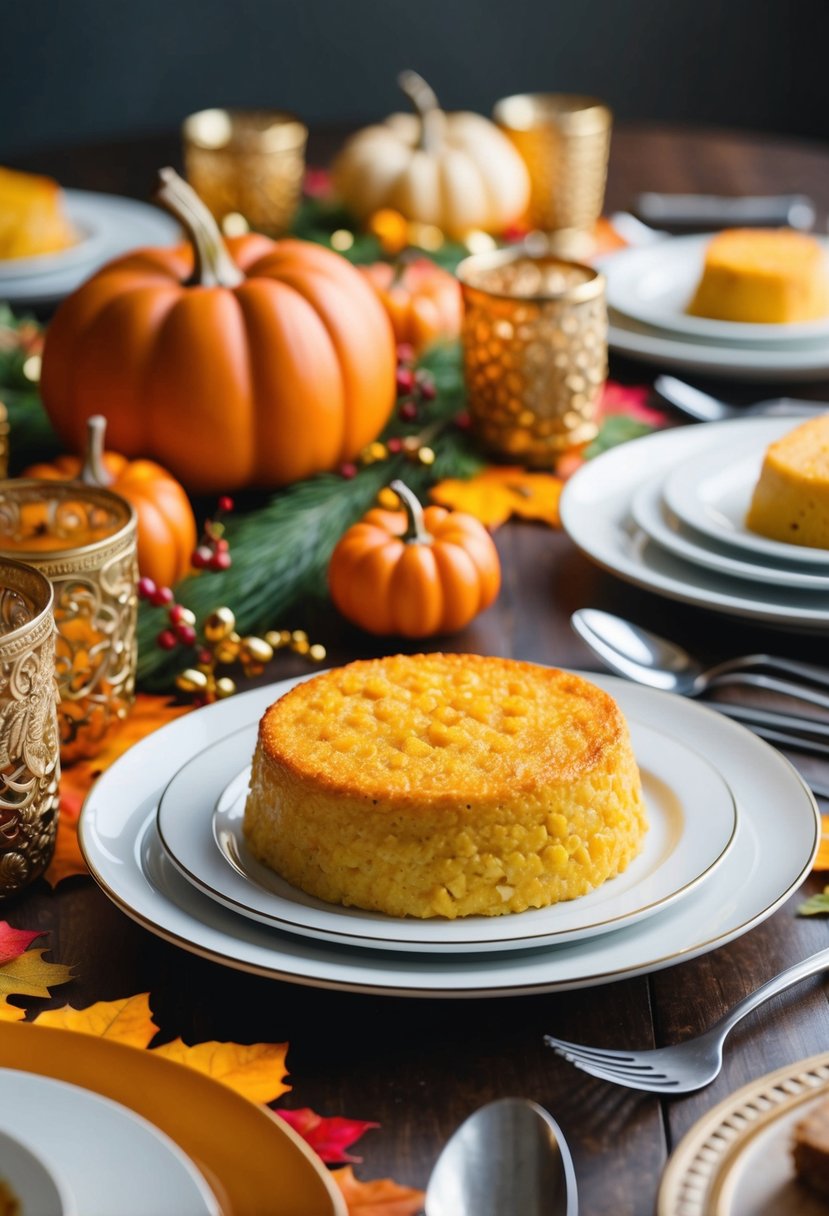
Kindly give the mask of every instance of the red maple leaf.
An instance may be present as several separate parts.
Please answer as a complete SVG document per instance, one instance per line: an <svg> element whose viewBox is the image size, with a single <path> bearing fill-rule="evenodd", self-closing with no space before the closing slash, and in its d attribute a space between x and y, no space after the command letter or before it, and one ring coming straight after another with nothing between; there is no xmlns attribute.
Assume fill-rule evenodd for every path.
<svg viewBox="0 0 829 1216"><path fill-rule="evenodd" d="M43 930L31 931L16 929L4 921L0 921L0 966L14 960L26 951L34 939L42 935Z"/></svg>
<svg viewBox="0 0 829 1216"><path fill-rule="evenodd" d="M290 1109L274 1108L274 1112L290 1125L298 1134L304 1138L326 1164L359 1163L363 1159L352 1155L345 1151L368 1130L380 1127L378 1123L338 1117L323 1117L309 1108Z"/></svg>

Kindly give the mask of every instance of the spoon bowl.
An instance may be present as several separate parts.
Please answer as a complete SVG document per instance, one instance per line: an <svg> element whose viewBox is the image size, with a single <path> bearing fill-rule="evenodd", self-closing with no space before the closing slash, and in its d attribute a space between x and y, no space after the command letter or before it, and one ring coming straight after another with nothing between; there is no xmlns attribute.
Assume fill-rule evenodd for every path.
<svg viewBox="0 0 829 1216"><path fill-rule="evenodd" d="M543 1108L528 1100L505 1097L475 1111L456 1131L445 1146L435 1166L428 1185L425 1210L428 1216L577 1216L577 1195L575 1173L569 1149L557 1124Z"/></svg>

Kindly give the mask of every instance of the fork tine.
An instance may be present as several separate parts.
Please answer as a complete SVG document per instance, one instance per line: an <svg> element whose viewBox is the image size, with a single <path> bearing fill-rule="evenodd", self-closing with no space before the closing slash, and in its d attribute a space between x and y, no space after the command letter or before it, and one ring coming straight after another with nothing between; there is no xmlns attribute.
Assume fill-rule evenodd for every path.
<svg viewBox="0 0 829 1216"><path fill-rule="evenodd" d="M671 1091L676 1089L679 1084L676 1080L656 1075L628 1074L621 1075L615 1074L612 1070L573 1060L574 1067L598 1079L615 1084L623 1084L628 1088L643 1090L649 1092Z"/></svg>
<svg viewBox="0 0 829 1216"><path fill-rule="evenodd" d="M566 1053L576 1058L594 1059L600 1062L634 1063L636 1058L635 1054L590 1047L546 1035L544 1039L545 1043L550 1046L560 1054Z"/></svg>

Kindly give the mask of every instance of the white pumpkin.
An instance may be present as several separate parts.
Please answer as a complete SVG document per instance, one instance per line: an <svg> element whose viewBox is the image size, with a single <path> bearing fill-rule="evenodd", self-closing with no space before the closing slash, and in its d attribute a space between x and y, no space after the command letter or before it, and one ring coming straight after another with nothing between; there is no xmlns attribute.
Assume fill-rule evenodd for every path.
<svg viewBox="0 0 829 1216"><path fill-rule="evenodd" d="M523 217L529 201L530 183L526 166L507 136L492 121L472 112L444 113L430 87L416 72L403 72L397 81L414 105L416 114L393 114L381 124L372 125L356 133L346 143L333 166L334 185L345 204L362 222L382 207L394 209L410 221L434 225L451 237L461 237L475 229L498 233Z"/></svg>

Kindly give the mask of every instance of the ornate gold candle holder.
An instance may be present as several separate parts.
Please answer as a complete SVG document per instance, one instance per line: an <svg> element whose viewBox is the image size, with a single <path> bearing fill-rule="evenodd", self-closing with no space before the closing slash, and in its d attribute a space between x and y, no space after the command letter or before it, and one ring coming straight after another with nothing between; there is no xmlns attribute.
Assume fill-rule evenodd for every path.
<svg viewBox="0 0 829 1216"><path fill-rule="evenodd" d="M487 447L500 455L534 467L550 467L560 451L591 440L597 432L597 404L607 373L607 319L603 276L592 268L547 255L533 256L520 248L470 256L457 267L465 304L462 337L469 412L476 430Z"/></svg>
<svg viewBox="0 0 829 1216"><path fill-rule="evenodd" d="M53 613L53 591L46 577L20 562L0 559L0 900L16 894L43 873L53 855L58 818L59 744L56 709L58 697L55 676L55 623Z"/></svg>
<svg viewBox="0 0 829 1216"><path fill-rule="evenodd" d="M276 111L249 111L210 109L190 115L183 123L184 156L186 175L190 183L229 235L236 234L246 226L273 235L279 235L289 228L299 202L304 174L307 128L292 114Z"/></svg>
<svg viewBox="0 0 829 1216"><path fill-rule="evenodd" d="M55 658L60 700L58 714L63 762L96 755L114 724L126 717L135 696L137 594L136 515L130 504L112 491L75 482L16 479L0 483L0 556L13 556L40 571L50 582L54 592L54 615L58 632Z"/></svg>
<svg viewBox="0 0 829 1216"><path fill-rule="evenodd" d="M571 256L588 256L592 247L592 232L603 208L612 123L612 112L597 99L570 94L523 94L501 99L494 107L494 118L511 139L526 163L531 178L530 227L556 234L555 251Z"/></svg>

